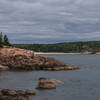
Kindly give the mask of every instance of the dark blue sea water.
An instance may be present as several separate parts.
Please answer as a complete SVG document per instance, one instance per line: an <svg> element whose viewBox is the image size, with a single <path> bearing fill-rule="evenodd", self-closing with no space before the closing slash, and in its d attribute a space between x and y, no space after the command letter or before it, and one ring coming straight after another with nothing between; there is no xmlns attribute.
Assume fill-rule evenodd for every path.
<svg viewBox="0 0 100 100"><path fill-rule="evenodd" d="M31 99L32 100L100 100L100 55L46 55L44 56L49 56L54 57L62 61L67 64L72 65L78 66L82 69L78 70L72 71L40 71L22 72L0 72L0 89L6 88L13 89L24 89L22 90L28 89L32 89L36 91L38 95L30 97ZM38 91L40 90L35 90L36 86L37 87L38 78L40 77L53 78L55 78L64 82L64 84L63 85L59 85L58 84L57 89L51 90L44 90Z"/></svg>

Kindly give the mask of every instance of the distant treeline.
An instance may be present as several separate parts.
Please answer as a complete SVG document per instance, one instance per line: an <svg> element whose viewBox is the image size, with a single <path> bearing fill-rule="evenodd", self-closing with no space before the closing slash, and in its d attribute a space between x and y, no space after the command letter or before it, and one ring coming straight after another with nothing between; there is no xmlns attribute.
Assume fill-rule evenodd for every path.
<svg viewBox="0 0 100 100"><path fill-rule="evenodd" d="M87 52L85 51L94 52L100 52L100 41L91 41L87 42L75 42L63 43L49 44L14 44L15 47L26 49L31 50L33 50L37 52L63 52L68 53L77 52L75 53L80 52Z"/></svg>
<svg viewBox="0 0 100 100"><path fill-rule="evenodd" d="M7 35L4 35L4 37L1 31L0 33L0 47L1 49L4 45L7 46L11 46L11 44L9 42Z"/></svg>

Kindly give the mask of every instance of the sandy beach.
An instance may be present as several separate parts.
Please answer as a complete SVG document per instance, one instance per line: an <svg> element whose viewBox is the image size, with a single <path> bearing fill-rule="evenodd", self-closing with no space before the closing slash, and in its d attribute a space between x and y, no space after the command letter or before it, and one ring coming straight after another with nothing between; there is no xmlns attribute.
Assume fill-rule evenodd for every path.
<svg viewBox="0 0 100 100"><path fill-rule="evenodd" d="M59 52L61 53L55 52L35 52L35 54L82 54L80 53L67 53Z"/></svg>
<svg viewBox="0 0 100 100"><path fill-rule="evenodd" d="M92 54L90 52L86 53L88 52L80 53L68 53L58 52L60 53L56 52L35 52L35 54L49 54L47 55L52 54L60 54L58 55L63 54L67 54L71 55L84 54ZM99 55L100 53L100 52L95 53Z"/></svg>

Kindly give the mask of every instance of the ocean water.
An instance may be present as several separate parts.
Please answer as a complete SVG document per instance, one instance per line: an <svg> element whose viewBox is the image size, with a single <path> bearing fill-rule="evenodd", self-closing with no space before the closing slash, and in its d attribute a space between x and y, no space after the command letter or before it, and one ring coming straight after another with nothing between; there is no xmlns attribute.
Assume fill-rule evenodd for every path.
<svg viewBox="0 0 100 100"><path fill-rule="evenodd" d="M34 96L30 96L30 99L33 100L99 100L100 98L100 55L66 55L62 54L64 55L45 55L43 56L48 56L56 58L62 61L66 64L78 66L82 69L78 70L70 71L33 71L27 72L23 71L19 72L7 72L9 71L4 72L0 72L0 89L8 88L11 89L24 89L22 90L30 89L35 90L37 93L38 94ZM64 84L61 84L57 85L57 88L53 90L36 90L37 85L39 77L54 78L55 78L64 82Z"/></svg>

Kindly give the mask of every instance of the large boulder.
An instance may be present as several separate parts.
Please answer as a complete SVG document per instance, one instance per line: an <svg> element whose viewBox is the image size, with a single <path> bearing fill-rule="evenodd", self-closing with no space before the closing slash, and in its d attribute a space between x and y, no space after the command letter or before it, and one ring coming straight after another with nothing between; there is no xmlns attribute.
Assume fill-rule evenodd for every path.
<svg viewBox="0 0 100 100"><path fill-rule="evenodd" d="M37 93L32 90L25 90L27 91L21 90L15 90L7 89L3 89L0 91L1 95L2 95L6 96L4 95L9 96L14 96L19 95L20 96L25 95L23 96L30 95L35 95Z"/></svg>
<svg viewBox="0 0 100 100"><path fill-rule="evenodd" d="M37 89L56 89L56 85L54 83L50 82L45 78L40 78L39 80Z"/></svg>
<svg viewBox="0 0 100 100"><path fill-rule="evenodd" d="M17 95L17 94L15 90L4 89L0 91L2 92L1 93L4 95L12 96Z"/></svg>
<svg viewBox="0 0 100 100"><path fill-rule="evenodd" d="M2 89L0 92L0 100L29 100L28 96L31 96L36 94L37 93L32 90L24 90L26 91L22 90L16 90L6 89Z"/></svg>

